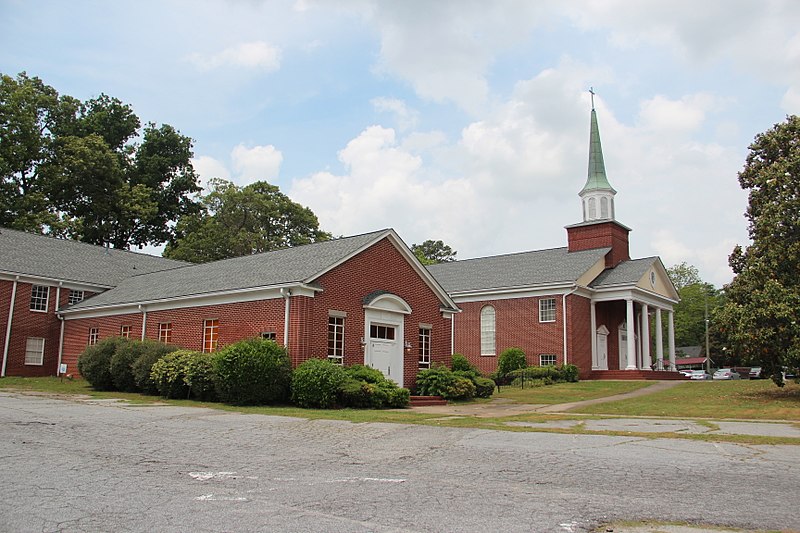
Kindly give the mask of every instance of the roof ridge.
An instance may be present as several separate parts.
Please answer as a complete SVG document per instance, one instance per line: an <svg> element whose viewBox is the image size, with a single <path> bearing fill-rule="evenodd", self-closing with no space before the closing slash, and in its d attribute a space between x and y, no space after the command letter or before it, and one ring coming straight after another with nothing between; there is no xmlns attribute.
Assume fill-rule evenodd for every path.
<svg viewBox="0 0 800 533"><path fill-rule="evenodd" d="M451 261L434 264L427 266L434 266L452 264L459 264L471 261L486 259L490 259L515 256L525 254L537 253L557 250L568 249L564 246L562 247L556 247L537 250L531 250L492 255L471 258L463 259L459 259L455 261Z"/></svg>
<svg viewBox="0 0 800 533"><path fill-rule="evenodd" d="M154 255L142 252L107 246L98 245L84 242L76 239L60 237L50 234L43 234L9 228L4 226L0 226L0 234L5 231L9 231L15 233L37 238L42 238L71 244L68 245L77 245L88 246L97 249L102 249L113 250L119 252L169 261L179 263L183 263L186 265L192 265L188 262Z"/></svg>

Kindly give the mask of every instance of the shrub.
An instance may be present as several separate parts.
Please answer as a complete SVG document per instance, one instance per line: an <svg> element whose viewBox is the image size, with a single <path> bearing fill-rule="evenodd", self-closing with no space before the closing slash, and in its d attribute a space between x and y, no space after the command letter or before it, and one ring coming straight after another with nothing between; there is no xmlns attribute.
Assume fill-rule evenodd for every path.
<svg viewBox="0 0 800 533"><path fill-rule="evenodd" d="M451 368L454 371L458 371L474 373L479 376L479 372L477 368L469 362L467 358L461 354L457 353L452 355L452 359Z"/></svg>
<svg viewBox="0 0 800 533"><path fill-rule="evenodd" d="M152 367L151 378L155 383L160 395L166 398L189 398L189 387L186 383L185 378L189 361L195 352L188 350L178 350L167 355L155 362Z"/></svg>
<svg viewBox="0 0 800 533"><path fill-rule="evenodd" d="M127 392L136 392L138 388L135 380L132 366L138 357L138 354L134 347L139 343L132 341L120 344L117 348L110 361L110 370L115 388L120 391Z"/></svg>
<svg viewBox="0 0 800 533"><path fill-rule="evenodd" d="M388 379L379 371L363 365L355 365L344 368L347 379L339 386L339 404L344 407L367 408L402 408L408 405L410 398L410 391L404 388L400 388L396 383Z"/></svg>
<svg viewBox="0 0 800 533"><path fill-rule="evenodd" d="M88 346L78 358L78 370L82 377L87 380L94 389L104 391L114 390L114 384L113 375L111 371L111 361L118 348L127 342L127 339L120 337L112 337L103 340L92 346Z"/></svg>
<svg viewBox="0 0 800 533"><path fill-rule="evenodd" d="M417 376L417 392L421 395L428 395L441 396L446 399L468 399L474 397L476 393L476 387L471 377L463 375L463 371L455 372L442 365L436 365L432 368L419 372Z"/></svg>
<svg viewBox="0 0 800 533"><path fill-rule="evenodd" d="M193 398L202 401L217 401L216 384L216 377L214 363L215 355L211 353L193 352L193 356L188 360L185 371L184 381L189 388L189 395Z"/></svg>
<svg viewBox="0 0 800 533"><path fill-rule="evenodd" d="M506 375L515 370L527 367L526 357L524 351L519 348L509 348L502 352L499 358L497 373L501 376Z"/></svg>
<svg viewBox="0 0 800 533"><path fill-rule="evenodd" d="M292 375L290 362L285 349L272 341L261 339L250 339L237 342L225 347L213 357L216 379L216 391L222 401L238 405L256 405L282 402L287 399Z"/></svg>
<svg viewBox="0 0 800 533"><path fill-rule="evenodd" d="M469 399L474 397L476 393L476 387L472 380L466 377L454 376L454 378L450 385L446 388L445 392L442 396L446 399L458 400Z"/></svg>
<svg viewBox="0 0 800 533"><path fill-rule="evenodd" d="M579 369L576 365L572 364L568 364L564 365L562 364L560 368L565 382L579 382Z"/></svg>
<svg viewBox="0 0 800 533"><path fill-rule="evenodd" d="M324 408L333 408L336 404L341 387L348 379L347 374L342 366L337 365L326 359L310 359L297 367L293 373L291 388L291 396L292 402L301 407ZM355 385L348 386L352 400L357 402L361 395L360 391L355 391ZM352 380L357 383L361 381Z"/></svg>
<svg viewBox="0 0 800 533"><path fill-rule="evenodd" d="M345 371L350 378L360 381L363 381L369 383L381 383L386 381L386 379L382 372L376 369L360 364L344 367Z"/></svg>
<svg viewBox="0 0 800 533"><path fill-rule="evenodd" d="M493 395L496 385L494 381L488 378L480 377L476 377L473 382L476 388L475 396L481 398L489 398Z"/></svg>
<svg viewBox="0 0 800 533"><path fill-rule="evenodd" d="M135 383L139 391L145 394L155 395L159 393L157 386L151 377L152 366L157 361L166 355L179 349L174 346L151 340L145 340L143 341L135 341L128 344L125 349L137 352L138 356L132 365L132 371Z"/></svg>
<svg viewBox="0 0 800 533"><path fill-rule="evenodd" d="M434 364L432 368L420 371L417 375L416 382L416 388L417 394L425 396L444 396L447 389L455 378L451 370L444 366L439 364Z"/></svg>

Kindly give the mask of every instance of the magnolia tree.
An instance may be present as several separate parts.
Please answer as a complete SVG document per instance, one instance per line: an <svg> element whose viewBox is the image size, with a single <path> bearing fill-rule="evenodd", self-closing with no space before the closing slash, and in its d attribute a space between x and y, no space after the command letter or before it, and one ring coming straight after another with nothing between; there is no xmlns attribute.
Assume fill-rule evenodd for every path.
<svg viewBox="0 0 800 533"><path fill-rule="evenodd" d="M745 215L749 223L750 246L734 248L729 260L736 276L726 288L726 302L719 315L724 328L723 333L728 343L745 361L762 366L778 386L784 386L783 373L788 369L796 370L800 365L800 117L790 115L786 120L756 137L739 178L742 188L749 191L749 205Z"/></svg>

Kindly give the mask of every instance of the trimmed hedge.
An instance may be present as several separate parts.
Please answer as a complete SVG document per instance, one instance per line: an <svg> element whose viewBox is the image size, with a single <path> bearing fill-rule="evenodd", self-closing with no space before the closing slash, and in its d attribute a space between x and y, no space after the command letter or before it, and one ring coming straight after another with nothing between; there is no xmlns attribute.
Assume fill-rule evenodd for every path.
<svg viewBox="0 0 800 533"><path fill-rule="evenodd" d="M577 382L579 371L577 366L570 364L566 365L562 365L558 367L550 365L541 367L528 367L510 372L505 378L515 381L524 379L526 381L542 380L543 384L547 384L563 382Z"/></svg>
<svg viewBox="0 0 800 533"><path fill-rule="evenodd" d="M128 339L120 337L111 337L102 340L96 344L87 347L78 359L78 370L82 377L87 380L94 389L102 391L108 391L115 390L114 376L111 370L111 363L112 359L119 347L129 342Z"/></svg>
<svg viewBox="0 0 800 533"><path fill-rule="evenodd" d="M434 365L432 368L421 371L417 374L417 393L421 395L428 395L441 396L446 399L452 400L461 399L469 399L474 397L476 393L476 386L471 377L462 374L463 371L455 372L451 371L448 367L441 365Z"/></svg>
<svg viewBox="0 0 800 533"><path fill-rule="evenodd" d="M272 341L261 339L249 339L226 346L213 357L216 379L216 391L222 401L236 405L258 405L280 403L288 399L292 374L290 361L285 349Z"/></svg>
<svg viewBox="0 0 800 533"><path fill-rule="evenodd" d="M340 387L347 381L348 377L343 367L335 364L327 359L310 359L298 366L295 370L292 377L291 394L292 402L301 407L330 409L336 406Z"/></svg>
<svg viewBox="0 0 800 533"><path fill-rule="evenodd" d="M178 350L167 355L160 359L153 365L151 377L163 397L180 399L185 398L192 398L203 401L212 401L216 400L213 359L215 355L189 350Z"/></svg>
<svg viewBox="0 0 800 533"><path fill-rule="evenodd" d="M176 346L146 339L146 340L132 342L125 346L125 350L135 351L139 355L132 365L132 373L138 390L144 394L155 395L159 394L158 388L151 377L152 366L160 359L168 354L178 350Z"/></svg>

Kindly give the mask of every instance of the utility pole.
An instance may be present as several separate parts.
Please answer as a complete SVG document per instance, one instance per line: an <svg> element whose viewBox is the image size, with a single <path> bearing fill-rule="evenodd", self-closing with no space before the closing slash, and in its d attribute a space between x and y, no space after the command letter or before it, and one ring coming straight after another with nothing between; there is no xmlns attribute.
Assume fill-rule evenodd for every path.
<svg viewBox="0 0 800 533"><path fill-rule="evenodd" d="M709 329L708 306L708 298L706 294L705 301L705 314L704 312L705 320L705 336L706 368L706 372L710 374L710 360L709 337Z"/></svg>

